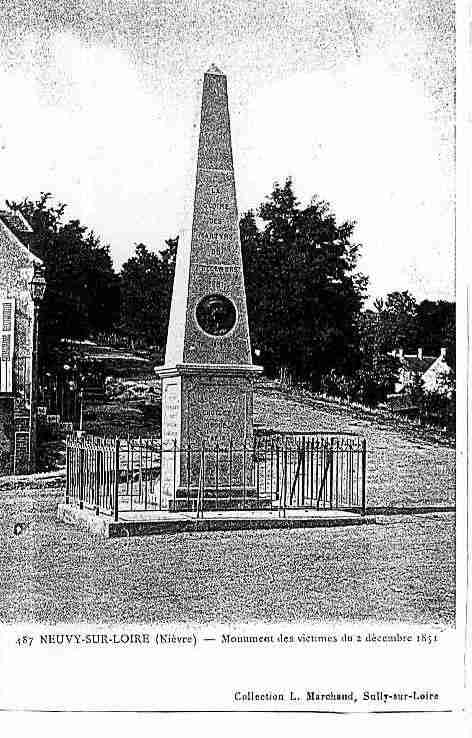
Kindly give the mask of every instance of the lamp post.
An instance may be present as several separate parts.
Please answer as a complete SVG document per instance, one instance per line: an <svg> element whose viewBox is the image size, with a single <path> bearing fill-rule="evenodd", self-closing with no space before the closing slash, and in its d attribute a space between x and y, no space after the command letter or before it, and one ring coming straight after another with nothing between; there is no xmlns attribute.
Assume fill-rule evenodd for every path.
<svg viewBox="0 0 472 738"><path fill-rule="evenodd" d="M39 341L39 309L45 293L46 287L46 283L43 266L35 264L33 276L30 283L30 291L33 302L34 309L33 320L33 344L31 376L30 417L30 451L29 468L30 472L35 471L36 459L37 408L38 400L38 363Z"/></svg>

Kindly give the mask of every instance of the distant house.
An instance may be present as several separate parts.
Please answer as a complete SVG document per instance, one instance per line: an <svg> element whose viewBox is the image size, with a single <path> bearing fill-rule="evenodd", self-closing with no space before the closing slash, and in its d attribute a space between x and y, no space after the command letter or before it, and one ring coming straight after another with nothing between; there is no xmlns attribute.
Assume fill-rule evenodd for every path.
<svg viewBox="0 0 472 738"><path fill-rule="evenodd" d="M439 356L425 356L422 349L420 347L415 355L404 354L403 350L393 351L392 355L399 359L400 366L398 380L395 384L395 391L394 395L407 394L412 388L417 381L421 380L423 388L428 392L432 392L447 393L450 389L448 380L451 374L452 370L446 359L446 348L441 348Z"/></svg>
<svg viewBox="0 0 472 738"><path fill-rule="evenodd" d="M36 445L36 401L35 393L37 370L37 352L35 348L37 319L38 293L44 292L44 269L42 261L30 251L29 244L33 230L21 214L7 210L0 210L0 475L15 473L27 473L34 470Z"/></svg>

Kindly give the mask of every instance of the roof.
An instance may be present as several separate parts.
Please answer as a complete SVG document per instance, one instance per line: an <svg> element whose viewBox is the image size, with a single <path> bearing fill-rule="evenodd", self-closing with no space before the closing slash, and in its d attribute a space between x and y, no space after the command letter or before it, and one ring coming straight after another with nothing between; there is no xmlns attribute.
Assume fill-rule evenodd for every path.
<svg viewBox="0 0 472 738"><path fill-rule="evenodd" d="M12 211L0 210L0 229L7 233L11 242L17 245L24 253L28 255L31 261L42 265L43 261L30 250L27 244L29 235L33 233L33 230L26 219L22 215L16 211Z"/></svg>
<svg viewBox="0 0 472 738"><path fill-rule="evenodd" d="M404 355L400 360L402 368L420 374L420 375L424 374L437 359L439 357L425 356L421 359L416 355Z"/></svg>
<svg viewBox="0 0 472 738"><path fill-rule="evenodd" d="M7 227L16 235L29 233L33 233L33 230L24 216L18 211L0 210L0 218Z"/></svg>

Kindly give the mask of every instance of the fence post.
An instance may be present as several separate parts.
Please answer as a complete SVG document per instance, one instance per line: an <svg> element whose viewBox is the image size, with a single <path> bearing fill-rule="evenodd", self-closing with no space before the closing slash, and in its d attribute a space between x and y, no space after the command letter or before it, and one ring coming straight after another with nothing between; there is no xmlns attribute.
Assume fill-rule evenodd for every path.
<svg viewBox="0 0 472 738"><path fill-rule="evenodd" d="M215 506L218 511L219 508L219 445L218 440L216 440L215 447Z"/></svg>
<svg viewBox="0 0 472 738"><path fill-rule="evenodd" d="M301 503L303 507L305 504L305 494L306 472L306 459L307 445L305 442L305 435L302 438L302 456L301 479ZM297 504L300 504L299 495L298 493L297 498Z"/></svg>
<svg viewBox="0 0 472 738"><path fill-rule="evenodd" d="M97 481L98 509L100 508L100 504L101 500L105 497L105 492L104 487L105 483L104 476L104 471L105 467L103 450L98 444L96 451L97 457ZM102 489L102 496L101 493L101 487Z"/></svg>
<svg viewBox="0 0 472 738"><path fill-rule="evenodd" d="M161 437L159 448L159 503L159 511L163 510L162 509L162 480L163 458L163 442ZM168 500L168 505L170 504ZM175 495L174 498L175 500Z"/></svg>
<svg viewBox="0 0 472 738"><path fill-rule="evenodd" d="M233 439L231 435L229 446L229 503L231 508L232 502L232 480L233 458Z"/></svg>
<svg viewBox="0 0 472 738"><path fill-rule="evenodd" d="M83 510L84 504L84 462L85 450L82 444L79 450L79 508Z"/></svg>
<svg viewBox="0 0 472 738"><path fill-rule="evenodd" d="M200 465L198 486L196 506L196 519L203 518L204 495L205 475L205 440L203 439L201 443L200 452Z"/></svg>
<svg viewBox="0 0 472 738"><path fill-rule="evenodd" d="M244 440L243 453L243 509L246 509L246 453L247 449L246 444L247 440L245 436Z"/></svg>
<svg viewBox="0 0 472 738"><path fill-rule="evenodd" d="M334 508L333 507L333 476L334 468L333 470L334 462L334 437L332 437L330 443L329 461L330 465L329 478L330 491L329 489L330 503L330 509Z"/></svg>
<svg viewBox="0 0 472 738"><path fill-rule="evenodd" d="M186 460L187 464L186 469L187 491L187 511L191 510L190 496L191 476L191 457L190 442L187 437L187 443ZM181 447L181 453L183 452Z"/></svg>
<svg viewBox="0 0 472 738"><path fill-rule="evenodd" d="M142 491L142 482L143 478L142 471L142 438L140 435L138 440L139 448L139 475L138 488L139 502L141 503L143 502Z"/></svg>
<svg viewBox="0 0 472 738"><path fill-rule="evenodd" d="M255 478L256 493L257 507L259 507L260 493L259 465L260 441L254 436L253 448L252 471ZM266 455L264 454L264 460ZM252 485L252 478L251 483Z"/></svg>
<svg viewBox="0 0 472 738"><path fill-rule="evenodd" d="M69 504L70 494L70 450L69 441L67 438L66 443L66 479L65 500L65 504Z"/></svg>
<svg viewBox="0 0 472 738"><path fill-rule="evenodd" d="M366 515L366 439L363 439L362 444L362 457L361 455L362 463L362 515Z"/></svg>
<svg viewBox="0 0 472 738"><path fill-rule="evenodd" d="M83 390L80 390L78 395L79 399L79 430L82 431L83 429Z"/></svg>
<svg viewBox="0 0 472 738"><path fill-rule="evenodd" d="M118 523L118 504L119 482L119 470L120 460L119 456L120 452L120 441L117 436L115 439L115 467L114 490L114 521Z"/></svg>
<svg viewBox="0 0 472 738"><path fill-rule="evenodd" d="M100 509L100 501L99 478L99 449L97 445L94 445L93 450L93 462L92 466L93 470L93 477L95 488L95 500L96 510L95 508L96 515L99 515Z"/></svg>
<svg viewBox="0 0 472 738"><path fill-rule="evenodd" d="M175 501L177 496L176 493L176 482L177 474L176 476L177 468L177 440L178 439L174 438L173 443L173 496ZM180 474L179 476L179 482L180 480ZM179 460L180 462L180 457Z"/></svg>
<svg viewBox="0 0 472 738"><path fill-rule="evenodd" d="M276 500L279 499L279 509L281 506L282 492L280 480L280 462L281 464L280 457L280 444L279 446L280 440L277 441L276 452Z"/></svg>
<svg viewBox="0 0 472 738"><path fill-rule="evenodd" d="M284 439L283 460L284 458L282 471L283 475L283 516L285 519L286 515L287 481L288 471L287 445L287 438Z"/></svg>

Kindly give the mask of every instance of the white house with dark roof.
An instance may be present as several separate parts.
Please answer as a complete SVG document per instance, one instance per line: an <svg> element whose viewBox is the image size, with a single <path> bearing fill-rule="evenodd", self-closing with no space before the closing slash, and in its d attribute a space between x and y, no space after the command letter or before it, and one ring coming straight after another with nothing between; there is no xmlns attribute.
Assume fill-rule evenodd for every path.
<svg viewBox="0 0 472 738"><path fill-rule="evenodd" d="M395 393L398 394L408 391L418 379L421 379L423 387L427 392L447 393L449 390L449 384L448 380L451 376L452 370L446 359L446 348L441 348L439 356L427 356L423 354L423 350L419 348L416 354L404 354L403 350L393 351L392 354L398 358L400 365L398 380L395 385Z"/></svg>
<svg viewBox="0 0 472 738"><path fill-rule="evenodd" d="M33 471L35 466L36 430L37 324L38 290L44 292L44 268L42 260L30 251L29 244L33 231L22 214L8 210L0 210L0 474L25 473Z"/></svg>

